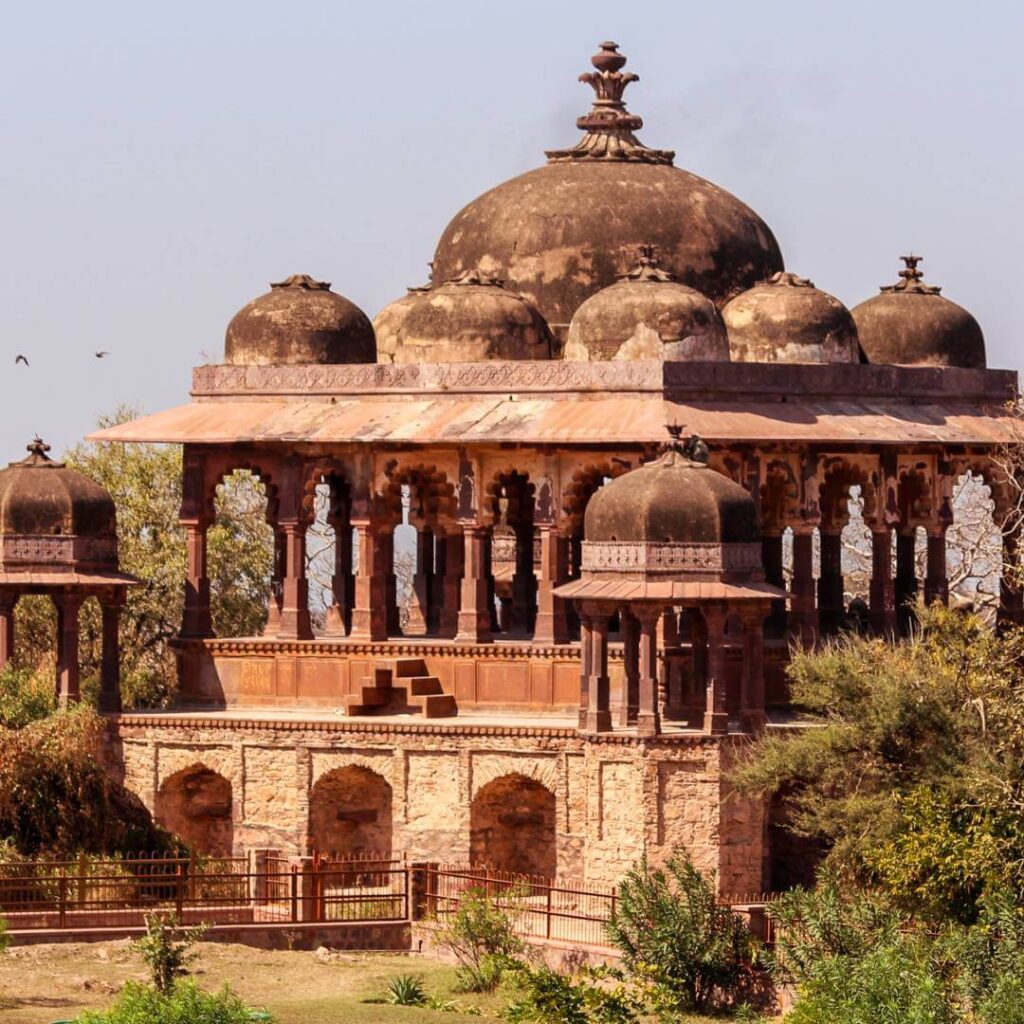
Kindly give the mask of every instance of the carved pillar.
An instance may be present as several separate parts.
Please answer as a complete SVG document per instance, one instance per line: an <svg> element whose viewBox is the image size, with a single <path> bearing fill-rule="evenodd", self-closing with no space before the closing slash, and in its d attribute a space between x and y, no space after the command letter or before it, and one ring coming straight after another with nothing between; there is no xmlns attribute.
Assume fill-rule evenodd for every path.
<svg viewBox="0 0 1024 1024"><path fill-rule="evenodd" d="M377 545L378 571L383 574L386 629L388 637L401 635L401 612L398 602L394 552L394 527L389 525L378 532Z"/></svg>
<svg viewBox="0 0 1024 1024"><path fill-rule="evenodd" d="M892 540L890 528L886 525L880 529L873 525L872 530L872 567L869 588L869 602L871 627L878 634L892 634L895 630L895 594L892 576Z"/></svg>
<svg viewBox="0 0 1024 1024"><path fill-rule="evenodd" d="M781 534L764 536L762 540L762 555L765 571L765 582L785 590L783 547L783 538ZM768 622L772 635L781 636L786 630L786 603L784 598L771 602L771 611Z"/></svg>
<svg viewBox="0 0 1024 1024"><path fill-rule="evenodd" d="M60 704L77 703L80 698L79 633L79 614L83 595L76 592L67 591L52 595L57 611L57 697Z"/></svg>
<svg viewBox="0 0 1024 1024"><path fill-rule="evenodd" d="M815 606L815 584L813 568L813 529L801 524L800 530L794 529L793 538L793 568L790 627L795 636L807 647L812 646L816 640L817 630L817 612Z"/></svg>
<svg viewBox="0 0 1024 1024"><path fill-rule="evenodd" d="M335 541L334 550L334 568L331 581L333 601L326 613L325 635L332 637L346 636L351 632L354 601L355 580L353 574L353 538L350 518L346 509L345 514L332 516L328 521L334 532Z"/></svg>
<svg viewBox="0 0 1024 1024"><path fill-rule="evenodd" d="M1 591L0 596L0 670L14 658L15 645L15 609L18 598L18 594L8 591Z"/></svg>
<svg viewBox="0 0 1024 1024"><path fill-rule="evenodd" d="M658 703L657 668L657 625L659 617L658 610L640 606L636 613L639 619L638 654L638 708L636 718L637 732L638 736L655 736L661 733L661 720Z"/></svg>
<svg viewBox="0 0 1024 1024"><path fill-rule="evenodd" d="M566 601L554 595L553 590L568 580L569 540L560 534L553 526L540 526L540 577L537 590L537 613L534 631L534 642L541 644L564 644L570 642L570 635Z"/></svg>
<svg viewBox="0 0 1024 1024"><path fill-rule="evenodd" d="M744 658L741 697L741 727L752 732L762 729L766 722L763 650L764 634L764 619L767 607L755 606L744 610L742 617L744 632Z"/></svg>
<svg viewBox="0 0 1024 1024"><path fill-rule="evenodd" d="M429 631L431 595L431 584L434 572L434 535L430 529L421 524L417 529L416 538L415 567L407 625L403 632L407 635L426 635Z"/></svg>
<svg viewBox="0 0 1024 1024"><path fill-rule="evenodd" d="M946 541L947 523L938 523L929 527L927 533L927 550L926 573L924 588L924 598L926 604L939 603L948 604L949 591L948 578Z"/></svg>
<svg viewBox="0 0 1024 1024"><path fill-rule="evenodd" d="M914 618L913 607L918 591L915 560L915 543L916 537L914 528L898 530L896 540L896 572L894 584L894 601L898 633L902 636L908 635Z"/></svg>
<svg viewBox="0 0 1024 1024"><path fill-rule="evenodd" d="M594 733L611 731L612 727L610 704L610 684L608 674L608 627L612 609L600 605L588 606L584 606L590 620L589 637L590 654L589 663L590 672L587 685L588 701L584 727L585 731Z"/></svg>
<svg viewBox="0 0 1024 1024"><path fill-rule="evenodd" d="M186 521L186 570L184 603L181 636L185 638L208 638L213 636L210 594L210 583L207 573L207 533L209 522L205 520Z"/></svg>
<svg viewBox="0 0 1024 1024"><path fill-rule="evenodd" d="M289 518L280 520L279 526L284 536L284 573L282 581L280 623L276 634L279 639L294 640L308 640L313 638L308 602L308 582L306 574L305 543L307 524L299 518Z"/></svg>
<svg viewBox="0 0 1024 1024"><path fill-rule="evenodd" d="M844 590L844 581L841 562L842 550L841 533L834 526L827 530L822 528L820 534L820 574L818 582L819 623L822 634L829 635L837 633L842 627L845 619Z"/></svg>
<svg viewBox="0 0 1024 1024"><path fill-rule="evenodd" d="M726 678L725 633L726 611L723 605L715 603L704 606L704 616L707 628L708 676L704 722L704 733L716 735L728 733L728 716Z"/></svg>
<svg viewBox="0 0 1024 1024"><path fill-rule="evenodd" d="M281 627L281 613L283 598L283 582L285 574L286 548L286 534L275 520L268 518L273 534L274 547L266 623L263 632L265 636L276 637Z"/></svg>
<svg viewBox="0 0 1024 1024"><path fill-rule="evenodd" d="M121 713L119 628L121 611L124 606L125 598L123 588L116 588L110 592L103 594L100 599L102 616L102 636L101 683L99 697L99 710L104 713Z"/></svg>
<svg viewBox="0 0 1024 1024"><path fill-rule="evenodd" d="M386 589L379 547L380 535L379 523L369 519L352 520L356 532L358 549L351 637L362 641L379 641L387 639Z"/></svg>
<svg viewBox="0 0 1024 1024"><path fill-rule="evenodd" d="M460 532L454 532L438 538L437 551L437 572L440 583L439 617L438 630L440 637L453 638L457 635L464 559L464 541Z"/></svg>
<svg viewBox="0 0 1024 1024"><path fill-rule="evenodd" d="M489 554L490 528L475 524L468 524L463 527L464 547L464 561L459 610L457 639L472 643L490 642L493 605L491 598L491 581L489 577Z"/></svg>
<svg viewBox="0 0 1024 1024"><path fill-rule="evenodd" d="M621 636L623 647L624 670L622 690L618 713L618 725L624 727L636 724L639 704L639 687L640 683L639 662L640 625L638 619L628 607L620 609Z"/></svg>
<svg viewBox="0 0 1024 1024"><path fill-rule="evenodd" d="M581 664L580 687L580 697L578 713L578 730L585 730L590 704L590 682L593 671L593 648L591 638L591 618L582 605L577 605L577 612L580 625L580 650Z"/></svg>
<svg viewBox="0 0 1024 1024"><path fill-rule="evenodd" d="M703 728L708 682L708 639L707 624L701 609L692 608L687 611L689 616L691 651L691 665L690 692L687 696L684 716L690 728ZM666 708L665 719L673 720L668 708Z"/></svg>

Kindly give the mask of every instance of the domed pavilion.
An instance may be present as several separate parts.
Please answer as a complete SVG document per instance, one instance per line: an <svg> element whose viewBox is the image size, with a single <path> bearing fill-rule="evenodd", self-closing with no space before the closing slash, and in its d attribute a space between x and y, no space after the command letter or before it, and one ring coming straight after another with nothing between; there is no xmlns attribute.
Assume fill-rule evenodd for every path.
<svg viewBox="0 0 1024 1024"><path fill-rule="evenodd" d="M15 641L15 609L20 596L43 593L51 598L57 610L57 697L62 704L76 702L80 697L79 612L84 600L96 596L102 608L102 651L100 709L109 712L120 711L118 623L128 587L139 583L134 577L119 572L115 506L110 494L92 479L48 457L49 447L37 437L28 447L29 456L0 471L0 668L13 658Z"/></svg>
<svg viewBox="0 0 1024 1024"><path fill-rule="evenodd" d="M1016 372L988 368L979 322L922 281L913 256L899 284L855 307L789 272L770 226L744 202L652 146L624 97L638 82L615 43L602 43L582 79L594 96L576 142L555 139L544 164L497 185L485 181L437 239L430 282L410 289L371 318L324 283L301 275L280 282L237 314L228 326L223 361L195 368L189 401L95 434L102 441L183 445L181 524L188 538L183 619L177 646L180 703L172 712L117 716L110 726L123 752L125 782L158 811L170 792L213 782L235 846L301 852L402 849L414 860L478 863L610 886L642 855L656 861L682 843L725 891L764 891L788 848L773 851L767 807L728 797L729 766L754 729L790 726L793 716L786 670L794 646L810 647L855 627L896 642L913 630L915 600L947 601L958 488L969 478L991 505L994 537L1014 503L996 454L1020 434L1006 401L1018 389ZM275 552L260 636L214 636L208 551L220 481L240 468L259 478ZM1024 623L1023 596L1009 575L998 592L998 620ZM1003 563L1018 560L1019 538L1002 530Z"/></svg>

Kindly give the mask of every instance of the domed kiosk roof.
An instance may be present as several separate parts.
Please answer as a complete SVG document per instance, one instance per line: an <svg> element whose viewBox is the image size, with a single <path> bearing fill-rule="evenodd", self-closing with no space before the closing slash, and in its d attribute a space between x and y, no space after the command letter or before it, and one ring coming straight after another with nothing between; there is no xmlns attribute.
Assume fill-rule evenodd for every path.
<svg viewBox="0 0 1024 1024"><path fill-rule="evenodd" d="M316 280L307 275L293 275L280 282L271 284L271 290L255 299L240 310L229 323L225 339L225 363L240 365L286 365L372 363L377 361L373 327L362 310L346 298L330 290L330 283Z"/></svg>
<svg viewBox="0 0 1024 1024"><path fill-rule="evenodd" d="M37 438L28 446L29 456L0 471L0 582L8 581L9 574L20 571L116 573L118 567L115 506L110 493L90 478L48 457L49 446Z"/></svg>
<svg viewBox="0 0 1024 1024"><path fill-rule="evenodd" d="M732 295L784 268L781 253L771 230L754 211L720 187L672 165L674 152L647 148L634 134L642 125L641 118L627 112L622 98L625 87L639 76L621 71L626 59L610 41L591 59L595 70L580 77L596 91L594 108L576 122L585 135L574 148L549 151L547 165L503 183L471 202L453 218L440 238L434 258L438 276L444 280L476 267L497 275L535 304L555 332L563 335L578 306L589 296L615 282L633 263L639 246L655 244L667 270L720 305Z"/></svg>
<svg viewBox="0 0 1024 1024"><path fill-rule="evenodd" d="M596 293L582 303L571 322L563 355L566 360L579 361L641 359L662 359L668 361L706 361L729 360L729 350L725 327L713 302L696 290L677 282L674 275L660 268L652 247L641 248L640 263L616 283Z"/></svg>
<svg viewBox="0 0 1024 1024"><path fill-rule="evenodd" d="M812 282L791 273L781 272L742 293L727 303L722 312L728 334L731 360L741 362L825 363L856 363L862 361L856 326L848 309L835 297L816 288Z"/></svg>
<svg viewBox="0 0 1024 1024"><path fill-rule="evenodd" d="M551 358L551 336L546 322L531 302L505 287L500 278L472 268L438 287L412 289L408 295L384 308L375 320L378 337L378 357L381 362L406 363L451 363L499 360L546 360Z"/></svg>
<svg viewBox="0 0 1024 1024"><path fill-rule="evenodd" d="M986 366L984 336L976 319L965 309L940 295L941 288L923 283L923 273L916 268L922 257L912 254L901 258L907 266L899 273L900 281L894 285L882 286L880 294L854 307L852 315L857 327L861 346L869 362L885 364L947 366L982 368Z"/></svg>

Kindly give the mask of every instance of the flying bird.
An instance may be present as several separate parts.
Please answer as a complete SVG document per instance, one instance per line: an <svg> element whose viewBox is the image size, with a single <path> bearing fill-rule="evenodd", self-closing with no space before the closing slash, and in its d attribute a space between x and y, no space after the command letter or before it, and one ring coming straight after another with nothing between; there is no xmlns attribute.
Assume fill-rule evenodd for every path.
<svg viewBox="0 0 1024 1024"><path fill-rule="evenodd" d="M94 356L98 359L101 359L110 354L108 351L96 351Z"/></svg>
<svg viewBox="0 0 1024 1024"><path fill-rule="evenodd" d="M25 356L21 354L16 355L15 364L23 363L24 365L29 366L29 362Z"/></svg>

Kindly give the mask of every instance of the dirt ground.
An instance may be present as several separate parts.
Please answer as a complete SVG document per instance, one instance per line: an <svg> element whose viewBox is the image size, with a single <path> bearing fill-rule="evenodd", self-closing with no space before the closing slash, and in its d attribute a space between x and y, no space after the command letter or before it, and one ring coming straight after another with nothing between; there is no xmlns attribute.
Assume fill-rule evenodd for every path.
<svg viewBox="0 0 1024 1024"><path fill-rule="evenodd" d="M496 1021L502 997L453 994L453 968L415 955L333 954L328 959L311 952L261 951L244 946L204 943L190 973L203 988L216 989L228 983L249 1006L271 1010L282 1024L364 1024L395 1022L421 1024L425 1022ZM127 980L145 980L143 964L126 940L91 944L61 944L14 947L0 957L0 1024L44 1024L73 1018L82 1010L107 1007ZM428 994L483 1009L483 1016L367 1003L362 1000L382 996L388 979L405 972L422 976Z"/></svg>

